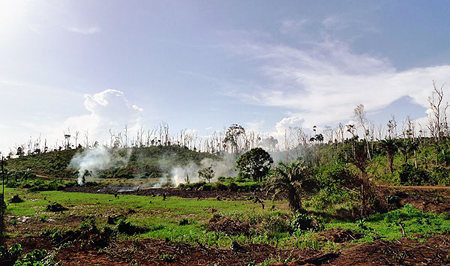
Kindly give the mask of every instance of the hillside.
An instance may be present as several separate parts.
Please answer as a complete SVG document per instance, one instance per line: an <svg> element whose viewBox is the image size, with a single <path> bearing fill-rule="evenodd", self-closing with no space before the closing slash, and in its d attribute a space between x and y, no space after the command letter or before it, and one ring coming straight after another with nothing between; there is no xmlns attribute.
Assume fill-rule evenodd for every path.
<svg viewBox="0 0 450 266"><path fill-rule="evenodd" d="M143 177L159 177L168 173L172 166L184 166L190 163L199 164L201 160L205 158L218 159L217 156L207 153L198 152L176 146L151 146L138 148L111 150L116 154L123 154L126 159L126 163L120 165L116 165L99 173L101 177L122 177L129 178L138 176ZM11 159L7 161L9 171L19 170L23 171L28 170L37 175L40 175L59 178L75 178L77 175L76 169L69 167L71 161L75 156L84 153L85 149L73 149L71 150L53 151L46 153L35 154Z"/></svg>

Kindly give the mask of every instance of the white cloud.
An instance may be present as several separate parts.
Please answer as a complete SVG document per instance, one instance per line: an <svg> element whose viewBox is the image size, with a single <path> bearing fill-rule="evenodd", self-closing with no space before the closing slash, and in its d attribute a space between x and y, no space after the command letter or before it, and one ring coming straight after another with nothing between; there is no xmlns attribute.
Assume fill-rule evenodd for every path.
<svg viewBox="0 0 450 266"><path fill-rule="evenodd" d="M248 103L259 105L282 107L304 119L304 126L310 128L314 125L320 126L344 120L348 120L351 116L356 105L361 103L365 105L367 111L373 111L384 107L403 96L410 96L414 101L423 106L428 107L427 96L431 94L433 79L440 83L450 81L450 65L416 68L398 72L388 59L365 54L356 54L343 42L328 39L307 48L296 48L284 45L244 40L236 46L234 52L259 62L259 73L268 78L269 82L254 85L254 81L249 82L249 89L242 89L232 92L234 96ZM243 88L247 87L238 84L235 88Z"/></svg>
<svg viewBox="0 0 450 266"><path fill-rule="evenodd" d="M278 134L284 134L285 130L287 130L290 128L296 128L294 127L302 128L304 121L304 119L299 117L293 116L289 117L287 117L282 119L281 121L277 122L275 127L277 131Z"/></svg>
<svg viewBox="0 0 450 266"><path fill-rule="evenodd" d="M79 27L74 26L70 27L66 27L66 29L72 32L87 35L89 35L97 33L101 31L101 28L95 26L89 27Z"/></svg>
<svg viewBox="0 0 450 266"><path fill-rule="evenodd" d="M124 93L117 90L109 89L93 95L86 94L84 105L90 114L82 116L71 117L66 120L64 124L64 128L70 128L72 132L76 131L89 133L89 138L93 141L103 142L109 140L110 135L110 131L115 134L123 133L126 126L129 132L129 137L141 127L141 113L144 110L130 103L125 97Z"/></svg>

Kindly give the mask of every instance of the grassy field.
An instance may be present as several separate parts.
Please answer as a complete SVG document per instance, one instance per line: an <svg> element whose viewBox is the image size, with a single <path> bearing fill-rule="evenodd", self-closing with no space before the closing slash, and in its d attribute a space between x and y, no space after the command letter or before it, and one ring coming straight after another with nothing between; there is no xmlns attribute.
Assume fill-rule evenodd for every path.
<svg viewBox="0 0 450 266"><path fill-rule="evenodd" d="M164 199L162 195L148 196L78 193L56 191L30 192L25 189L17 189L7 188L5 192L5 200L17 195L25 201L21 203L8 203L6 215L8 216L8 233L11 237L26 234L32 235L53 228L63 231L78 228L83 218L92 217L98 227L116 227L107 223L108 217L121 217L132 224L146 229L146 232L131 236L119 233L119 239L136 239L153 238L192 243L200 242L206 246L229 247L233 240L243 244L256 243L264 243L289 248L339 249L339 246L320 237L325 230L340 229L348 229L361 234L361 238L353 240L353 242L370 242L376 239L395 240L405 235L409 237L418 238L450 232L450 219L444 214L425 213L408 205L400 209L383 214L377 214L360 221L325 220L321 217L315 217L321 228L314 230L289 230L293 217L287 209L286 201L266 202L267 207L263 210L261 205L250 200L241 200L195 199L172 197ZM225 217L232 220L247 223L249 227L249 234L232 234L208 229L208 223L213 216ZM47 206L56 202L69 209L62 212L47 211ZM22 221L30 218L30 222L22 223Z"/></svg>

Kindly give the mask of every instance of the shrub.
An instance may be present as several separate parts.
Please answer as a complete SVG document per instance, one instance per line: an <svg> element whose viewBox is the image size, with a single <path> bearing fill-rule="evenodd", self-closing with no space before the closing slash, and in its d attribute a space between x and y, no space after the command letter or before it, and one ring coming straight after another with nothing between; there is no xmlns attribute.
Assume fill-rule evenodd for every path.
<svg viewBox="0 0 450 266"><path fill-rule="evenodd" d="M433 168L431 172L431 183L435 185L447 186L450 185L450 170L444 167L440 166L437 166Z"/></svg>
<svg viewBox="0 0 450 266"><path fill-rule="evenodd" d="M290 232L291 231L291 227L289 219L283 215L279 213L275 213L271 215L270 215L261 221L261 226L264 232L267 232L273 235L280 233Z"/></svg>
<svg viewBox="0 0 450 266"><path fill-rule="evenodd" d="M409 164L405 164L400 167L399 174L400 179L401 183L405 185L420 186L429 184L430 180L430 176L428 172L424 169L420 167L416 168L413 165Z"/></svg>
<svg viewBox="0 0 450 266"><path fill-rule="evenodd" d="M292 232L301 231L306 231L310 230L314 231L318 231L323 229L323 225L320 221L305 214L296 214L290 221L290 227Z"/></svg>

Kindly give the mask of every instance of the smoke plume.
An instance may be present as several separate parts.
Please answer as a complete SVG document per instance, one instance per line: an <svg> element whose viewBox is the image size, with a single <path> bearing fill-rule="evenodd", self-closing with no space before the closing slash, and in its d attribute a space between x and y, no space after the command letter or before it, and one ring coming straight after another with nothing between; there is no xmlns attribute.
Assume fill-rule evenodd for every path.
<svg viewBox="0 0 450 266"><path fill-rule="evenodd" d="M92 149L87 149L82 152L75 155L70 162L69 166L78 170L78 184L81 185L88 181L96 178L99 171L109 169L107 168L119 167L127 164L131 154L131 149L109 149L103 146L99 146Z"/></svg>
<svg viewBox="0 0 450 266"><path fill-rule="evenodd" d="M232 176L236 176L235 164L236 160L235 156L229 155L225 155L219 160L215 160L208 158L202 160L198 166L194 161L185 166L181 166L173 167L170 172L171 181L174 186L181 184L187 183L188 181L193 183L200 181L198 174L198 171L204 168L208 167L212 167L214 174L214 178L211 180L212 182L217 181L217 178L223 176L227 177Z"/></svg>

